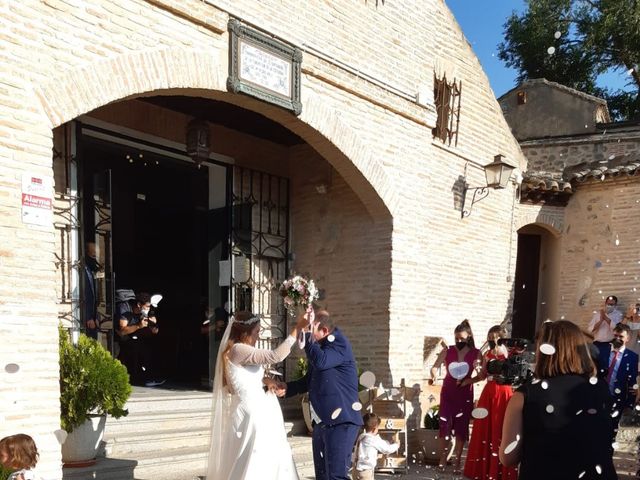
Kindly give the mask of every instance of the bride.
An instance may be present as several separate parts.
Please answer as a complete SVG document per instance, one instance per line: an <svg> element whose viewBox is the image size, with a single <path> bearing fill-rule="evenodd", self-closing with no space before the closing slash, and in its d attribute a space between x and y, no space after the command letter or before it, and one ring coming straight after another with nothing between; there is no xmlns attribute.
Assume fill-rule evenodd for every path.
<svg viewBox="0 0 640 480"><path fill-rule="evenodd" d="M299 330L309 324L305 314L301 314L287 339L273 351L255 348L260 328L260 319L248 312L238 312L231 320L224 334L218 354L214 379L213 398L212 434L207 480L299 480L287 439L281 410L274 391L280 383L264 376L264 365L277 363L287 358Z"/></svg>

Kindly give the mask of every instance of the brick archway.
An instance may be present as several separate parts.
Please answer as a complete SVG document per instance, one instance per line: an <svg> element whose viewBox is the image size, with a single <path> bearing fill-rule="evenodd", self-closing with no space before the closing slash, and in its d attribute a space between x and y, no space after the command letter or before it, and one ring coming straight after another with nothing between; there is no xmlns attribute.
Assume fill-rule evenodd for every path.
<svg viewBox="0 0 640 480"><path fill-rule="evenodd" d="M398 195L388 174L373 153L352 128L342 122L334 110L330 108L313 92L303 89L303 111L299 118L281 109L245 96L226 93L227 64L209 51L171 48L125 54L66 72L45 82L34 89L52 129L81 115L109 103L147 95L183 95L220 99L260 113L285 126L301 137L315 149L336 169L362 201L373 218L377 220L392 217L399 207Z"/></svg>

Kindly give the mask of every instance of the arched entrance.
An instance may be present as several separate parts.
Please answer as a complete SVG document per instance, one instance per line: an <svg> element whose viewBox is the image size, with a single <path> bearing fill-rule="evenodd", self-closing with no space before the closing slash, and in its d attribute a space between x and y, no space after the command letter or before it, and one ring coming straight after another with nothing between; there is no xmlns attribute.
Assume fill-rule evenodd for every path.
<svg viewBox="0 0 640 480"><path fill-rule="evenodd" d="M39 93L54 126L73 114L82 124L80 137L91 136L75 158L80 162L92 162L91 174L82 178L87 191L98 173L118 159L121 179L127 177L124 171L134 165L140 170L132 177L155 178L152 182L164 192L165 207L150 207L153 195L138 191L136 182L112 184L111 201L116 206L115 196L135 196L129 208L120 205L120 212L141 210L135 205L144 203L143 221L126 220L134 229L136 238L128 247L114 244L114 262L119 251L137 254L143 251L136 243L148 244L154 240L151 234L139 243L137 232L155 232L163 222L169 229L155 234L163 239L179 231L187 231L190 239L199 238L203 231L197 229L199 214L192 215L190 226L179 226L187 211L226 209L222 223L232 229L235 217L262 215L246 205L235 208L228 202L246 171L251 178L283 178L288 185L290 197L286 243L274 268L273 258L258 261L259 253L253 251L244 281L231 280L229 289L241 283L250 284L251 298L244 306L253 309L262 289L272 290L286 272L296 271L313 275L325 290L327 306L344 318L357 317L352 296L344 287L345 282L355 282L374 300L369 308L383 314L377 317L387 322L390 288L390 250L382 253L375 250L375 245L390 245L392 212L396 207L395 192L384 170L354 132L344 126L337 116L311 94L303 95L304 113L299 119L284 111L249 98L220 92L216 75L205 76L200 69L213 67L209 57L195 53L179 59L180 68L167 64L172 57L169 53L160 57L168 68L144 72L148 55L140 58L142 67L135 80L120 84L112 78L104 86L107 94L117 95L112 103L79 117L93 107L95 86L86 86L85 103L54 105L53 101L63 94L68 77L47 85ZM184 123L195 116L203 117L203 104L225 119L206 119L212 124L214 151L217 137L228 140L222 161L213 158L206 177L198 179L199 172L179 158L165 158L170 149L177 157L184 142ZM176 251L188 252L191 257L175 262L175 267L208 264L203 271L171 269L170 277L190 278L179 285L186 290L211 291L212 282L223 288L220 279L221 262L228 260L236 273L244 268L231 257L224 258L224 241L216 243L217 257L212 260L210 251L196 256L198 248L177 242L185 239L178 235L172 237ZM159 172L174 163L174 180L179 178L178 170L186 174L181 183L193 181L202 187L199 199L181 211L173 211L175 218L168 222L166 212L184 199L165 182L172 174ZM141 282L141 272L159 281L159 272L145 266L170 248L163 242L155 254L140 262L140 273L132 268L123 276L126 283ZM388 358L366 358L371 342L361 349L354 339L356 354L363 363L384 375L388 370ZM202 320L197 311L198 303L195 297L183 300L183 312L191 318L189 325L191 333ZM172 148L140 148L140 137L130 132L161 138ZM272 235L262 216L245 240ZM344 325L355 340L366 325ZM195 83L195 88L175 88L185 84L184 69L191 70L190 83ZM218 289L217 298L209 307L220 307L226 293ZM380 335L375 343L388 352L387 335ZM245 198L258 203L257 191L244 192ZM255 114L267 121L256 127L251 119ZM270 322L265 339L277 338ZM224 195L214 193L213 185L225 185ZM105 62L96 69L114 69L114 62ZM120 137L134 136L114 143L114 127ZM247 147L247 137L253 137L253 155ZM148 167L156 168L154 176L141 173ZM196 197L199 186L183 190ZM109 152L100 165L98 151ZM243 294L230 295L238 306ZM184 330L174 325L170 331L183 335ZM133 286L119 284L117 275L112 288ZM260 183L260 191L265 192L273 187ZM91 129L104 131L98 135L87 135ZM174 305L173 316L179 316L181 308ZM180 371L184 369L160 353ZM194 277L201 278L201 286L195 286ZM158 348L162 353L171 347L164 345ZM230 251L242 242L229 244ZM258 277L268 277L266 283L258 281ZM360 234L362 230L369 232L366 239ZM151 163L145 166L142 158L148 158ZM254 248L250 240L245 251ZM182 358L177 350L172 358Z"/></svg>
<svg viewBox="0 0 640 480"><path fill-rule="evenodd" d="M556 319L558 308L559 250L559 233L551 230L548 226L540 224L530 224L522 227L518 230L518 248L515 279L515 288L513 308L512 333L513 337L524 338L532 340L540 324L547 319Z"/></svg>

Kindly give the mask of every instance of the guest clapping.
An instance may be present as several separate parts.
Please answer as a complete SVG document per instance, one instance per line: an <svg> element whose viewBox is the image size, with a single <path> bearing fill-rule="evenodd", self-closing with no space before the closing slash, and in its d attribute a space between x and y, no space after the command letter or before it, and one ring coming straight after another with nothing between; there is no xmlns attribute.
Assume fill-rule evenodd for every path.
<svg viewBox="0 0 640 480"><path fill-rule="evenodd" d="M444 362L447 370L440 396L440 422L439 441L440 453L439 468L443 471L446 467L450 438L456 436L454 473L460 473L462 452L469 435L469 423L473 406L473 384L483 378L479 375L472 376L476 369L481 363L481 355L479 350L475 348L473 336L468 320L465 320L454 329L455 344L442 352L431 370L432 380L435 376L436 371Z"/></svg>
<svg viewBox="0 0 640 480"><path fill-rule="evenodd" d="M469 478L480 480L498 479L504 480L517 478L517 468L504 466L499 462L498 454L501 441L504 416L507 405L513 394L511 385L498 384L487 372L487 365L491 362L500 362L506 360L508 353L507 348L498 344L498 340L505 337L506 332L501 326L497 325L488 330L487 341L489 348L483 356L482 369L480 374L482 378L487 378L487 383L483 390L477 405L483 416L473 420L473 429L464 469L464 475Z"/></svg>
<svg viewBox="0 0 640 480"><path fill-rule="evenodd" d="M595 366L589 353L586 337L577 325L568 321L543 323L537 338L535 380L517 389L507 406L500 449L500 461L507 466L514 466L520 463L519 480L540 480L592 479L612 480L617 478L612 459L613 452L610 433L610 409L611 401L606 383L597 377Z"/></svg>

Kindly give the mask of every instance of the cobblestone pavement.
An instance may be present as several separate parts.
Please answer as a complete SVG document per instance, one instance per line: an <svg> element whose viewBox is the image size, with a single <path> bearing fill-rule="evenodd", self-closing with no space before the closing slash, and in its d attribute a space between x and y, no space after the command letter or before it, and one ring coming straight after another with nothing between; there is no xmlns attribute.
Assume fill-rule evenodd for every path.
<svg viewBox="0 0 640 480"><path fill-rule="evenodd" d="M452 467L448 466L445 472L441 472L433 465L413 465L407 474L402 473L394 474L376 473L375 478L379 480L467 480L467 478L460 474L455 475L452 471ZM638 468L634 453L628 452L616 452L614 455L614 461L619 478L619 480L634 480L637 478L635 475ZM300 480L314 480L315 478L312 471L300 472Z"/></svg>

